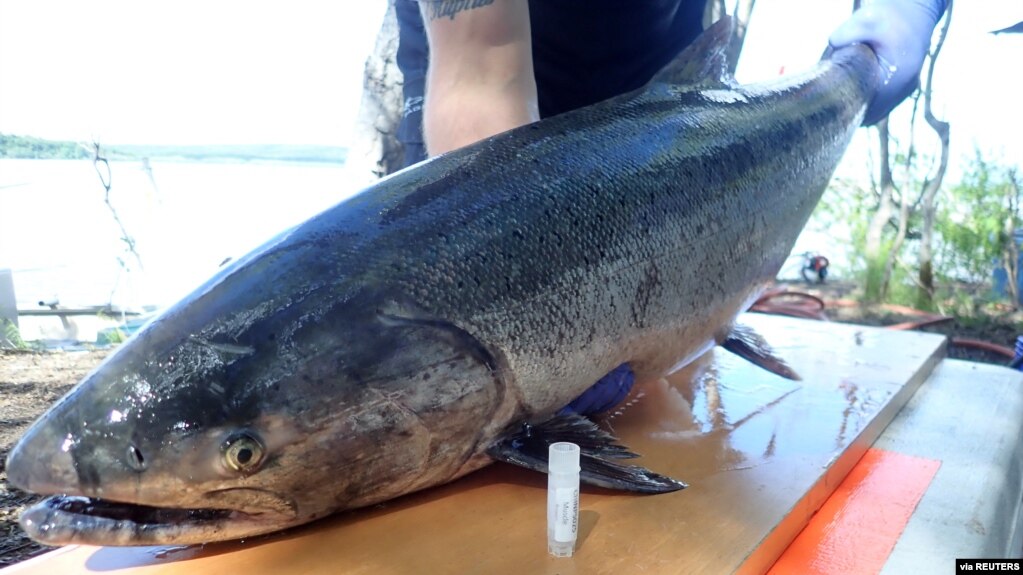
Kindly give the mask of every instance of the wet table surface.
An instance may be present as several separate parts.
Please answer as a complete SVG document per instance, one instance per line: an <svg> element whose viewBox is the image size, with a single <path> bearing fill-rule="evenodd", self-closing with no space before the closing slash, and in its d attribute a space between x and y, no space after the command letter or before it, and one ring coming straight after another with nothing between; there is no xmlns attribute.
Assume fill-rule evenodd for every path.
<svg viewBox="0 0 1023 575"><path fill-rule="evenodd" d="M601 423L641 456L637 463L690 483L689 489L665 495L637 496L584 487L581 495L579 541L573 558L553 559L546 550L546 477L499 463L448 485L407 496L373 508L347 513L281 534L238 542L189 547L102 548L69 546L4 570L4 575L96 572L194 575L198 573L296 574L333 572L350 574L489 573L760 573L766 571L944 356L944 338L934 335L750 314L743 319L762 333L802 376L801 383L782 379L719 349L665 380L638 385L627 405Z"/></svg>

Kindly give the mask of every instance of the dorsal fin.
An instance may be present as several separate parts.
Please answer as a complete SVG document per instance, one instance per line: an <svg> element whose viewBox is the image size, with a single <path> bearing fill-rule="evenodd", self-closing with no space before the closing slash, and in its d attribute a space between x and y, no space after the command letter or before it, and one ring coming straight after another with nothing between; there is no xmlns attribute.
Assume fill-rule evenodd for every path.
<svg viewBox="0 0 1023 575"><path fill-rule="evenodd" d="M650 84L659 83L713 87L726 87L731 80L727 63L727 51L733 28L733 19L726 15L709 27L650 80Z"/></svg>

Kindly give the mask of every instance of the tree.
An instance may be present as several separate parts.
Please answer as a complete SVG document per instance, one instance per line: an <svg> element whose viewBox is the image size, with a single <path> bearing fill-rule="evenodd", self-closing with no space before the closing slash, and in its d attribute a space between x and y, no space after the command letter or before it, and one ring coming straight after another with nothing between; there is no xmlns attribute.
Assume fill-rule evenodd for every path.
<svg viewBox="0 0 1023 575"><path fill-rule="evenodd" d="M937 60L945 40L952 16L951 0L937 41L928 56L924 88L913 95L908 131L908 145L901 154L892 150L897 144L892 135L890 117L878 123L878 179L870 178L876 193L877 205L868 224L865 242L866 274L864 285L865 299L872 302L884 301L889 292L893 270L910 229L910 221L919 214L921 221L920 241L917 258L919 267L918 278L919 292L916 305L930 308L934 295L933 252L937 198L948 166L950 125L933 115L933 79ZM924 118L937 137L940 147L938 166L921 178L919 173L922 156L916 149L916 123L921 98L923 100ZM901 181L897 183L893 175L893 157L901 163Z"/></svg>
<svg viewBox="0 0 1023 575"><path fill-rule="evenodd" d="M939 164L933 175L926 181L922 201L923 228L920 249L918 256L920 292L918 298L918 304L930 304L933 300L935 291L933 269L933 248L937 195L941 188L942 182L948 166L950 146L950 126L948 122L939 119L934 116L932 107L933 83L935 64L945 41L952 16L953 0L949 1L944 23L935 46L930 54L923 95L924 99L924 115L927 122L939 138L941 148Z"/></svg>
<svg viewBox="0 0 1023 575"><path fill-rule="evenodd" d="M1023 214L1020 203L1023 198L1023 184L1016 168L1011 168L1007 174L1010 184L1004 187L1006 211L1001 232L1002 252L1002 261L1007 273L1007 281L1011 304L1014 308L1018 309L1021 302L1021 295L1019 291L1020 273L1020 257L1018 237L1019 230L1023 228Z"/></svg>
<svg viewBox="0 0 1023 575"><path fill-rule="evenodd" d="M1007 294L1013 307L1019 308L1018 284L1020 275L1017 231L1023 228L1023 182L1016 166L1007 166L984 155L980 149L976 149L961 181L947 191L947 201L937 211L936 230L939 241L940 269L943 275L973 283L986 282L992 275L992 268L996 265L1005 270Z"/></svg>
<svg viewBox="0 0 1023 575"><path fill-rule="evenodd" d="M879 141L879 177L877 183L871 176L871 187L877 197L877 206L867 226L865 242L866 275L864 279L865 299L871 302L881 301L886 295L888 280L882 270L888 269L887 261L894 258L895 253L892 249L894 242L885 242L885 232L890 224L894 211L894 203L892 197L895 189L891 171L890 135L888 129L889 119L885 118L877 126Z"/></svg>
<svg viewBox="0 0 1023 575"><path fill-rule="evenodd" d="M76 159L89 157L87 153L79 148L78 144L68 141L53 141L32 137L0 134L0 158L23 159Z"/></svg>

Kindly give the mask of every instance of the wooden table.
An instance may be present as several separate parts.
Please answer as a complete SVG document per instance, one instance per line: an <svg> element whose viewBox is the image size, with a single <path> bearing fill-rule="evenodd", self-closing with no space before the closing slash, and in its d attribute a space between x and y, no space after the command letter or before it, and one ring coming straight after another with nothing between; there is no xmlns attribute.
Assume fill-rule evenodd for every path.
<svg viewBox="0 0 1023 575"><path fill-rule="evenodd" d="M369 509L336 516L286 533L245 541L194 547L99 548L82 546L65 548L4 570L3 575L101 572L178 575L206 573L286 574L529 573L555 574L692 573L762 573L767 570L944 356L945 339L934 335L749 314L744 319L760 331L804 378L802 382L785 381L719 349L695 365L665 380L640 386L627 406L603 422L643 458L638 463L691 483L688 489L667 495L633 496L584 487L581 501L579 542L573 558L555 559L547 554L545 525L546 479L542 475L499 464L449 484Z"/></svg>

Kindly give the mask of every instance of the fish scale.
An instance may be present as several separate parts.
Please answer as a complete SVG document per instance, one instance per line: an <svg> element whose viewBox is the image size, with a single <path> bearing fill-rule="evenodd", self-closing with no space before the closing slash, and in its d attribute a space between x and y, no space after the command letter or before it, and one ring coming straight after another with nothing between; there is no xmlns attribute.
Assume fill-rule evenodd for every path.
<svg viewBox="0 0 1023 575"><path fill-rule="evenodd" d="M577 136L521 144L537 159L550 184L540 189L514 185L516 201L500 200L477 221L457 221L464 232L451 238L453 268L466 249L479 249L478 237L521 255L520 261L545 261L517 281L511 289L502 289L501 279L519 270L507 270L500 258L451 274L492 280L476 289L459 288L439 278L424 279L420 292L454 294L453 299L433 299L431 313L441 317L456 317L483 341L493 342L515 362L519 356L528 363L534 349L565 349L564 361L521 368L511 369L519 378L531 372L535 381L521 384L546 391L541 381L579 380L554 400L541 396L530 405L550 405L569 399L619 363L644 359L628 342L653 332L676 335L727 298L728 316L774 276L823 189L855 125L856 110L841 111L831 97L812 100L809 93L794 103L786 90L767 89L746 96L763 102L743 115L758 118L757 122L735 118L730 109L707 100L699 129L711 133L702 143L722 139L715 127L726 122L757 128L708 148L690 143L687 130L668 130L673 138L659 138L636 128L632 115L647 117L654 125L676 125L685 121L662 122L647 108L668 112L674 91L646 91L627 103L633 113L614 118L615 101L579 114L600 114L604 120L591 123L603 127ZM533 236L498 235L507 229L489 223L502 217L542 222L538 209L548 200L588 225L570 246L558 246L557 235L574 233L572 224L553 229L535 226ZM503 171L517 145L503 145L479 152L474 161L477 177L465 181L466 197L479 197ZM581 318L619 348L619 353L593 354L592 336L580 324ZM615 187L601 202L574 201L589 196L583 188L588 177ZM779 104L803 108L796 125L782 128L770 116L792 117ZM645 156L664 158L652 169L622 152L642 147ZM580 165L564 159L584 154L604 160L598 165ZM583 299L574 286L600 284L600 292ZM787 169L791 155L809 159L800 161L801 174ZM560 119L567 125L588 123L570 112ZM827 142L816 136L830 125L839 129ZM754 171L774 174L772 179L757 178ZM571 310L563 314L541 313L555 309ZM573 331L582 334L576 339L562 335ZM466 297L478 311L466 309ZM656 363L651 372L668 367ZM771 136L784 133L784 142Z"/></svg>

